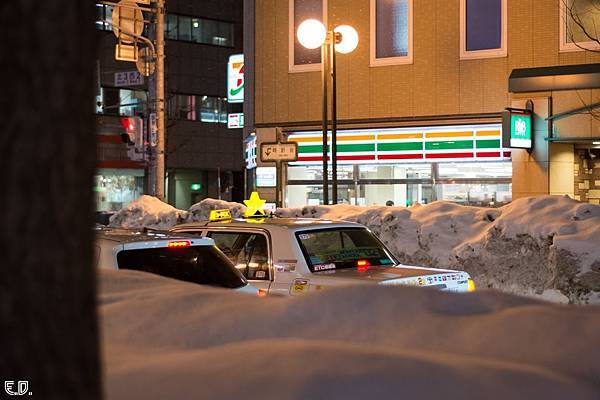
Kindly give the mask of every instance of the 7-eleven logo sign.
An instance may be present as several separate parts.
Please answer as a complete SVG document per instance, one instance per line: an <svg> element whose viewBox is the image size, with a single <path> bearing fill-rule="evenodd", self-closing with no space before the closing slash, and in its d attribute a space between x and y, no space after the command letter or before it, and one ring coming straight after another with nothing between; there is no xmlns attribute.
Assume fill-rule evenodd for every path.
<svg viewBox="0 0 600 400"><path fill-rule="evenodd" d="M243 54L239 54L230 56L228 66L228 103L241 103L244 99L244 59Z"/></svg>

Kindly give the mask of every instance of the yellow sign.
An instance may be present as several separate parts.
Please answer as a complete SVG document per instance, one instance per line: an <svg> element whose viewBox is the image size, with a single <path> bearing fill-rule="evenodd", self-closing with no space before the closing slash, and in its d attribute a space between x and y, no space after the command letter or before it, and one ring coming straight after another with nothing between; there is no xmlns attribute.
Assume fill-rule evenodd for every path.
<svg viewBox="0 0 600 400"><path fill-rule="evenodd" d="M231 213L229 209L222 209L220 210L211 210L209 218L210 221L218 221L223 220L232 219Z"/></svg>
<svg viewBox="0 0 600 400"><path fill-rule="evenodd" d="M292 282L291 289L291 294L302 294L308 291L309 283L309 281L304 279L296 279Z"/></svg>
<svg viewBox="0 0 600 400"><path fill-rule="evenodd" d="M246 205L246 209L245 216L248 217L261 216L265 214L263 207L267 200L260 199L258 192L252 192L249 200L244 200L244 204Z"/></svg>

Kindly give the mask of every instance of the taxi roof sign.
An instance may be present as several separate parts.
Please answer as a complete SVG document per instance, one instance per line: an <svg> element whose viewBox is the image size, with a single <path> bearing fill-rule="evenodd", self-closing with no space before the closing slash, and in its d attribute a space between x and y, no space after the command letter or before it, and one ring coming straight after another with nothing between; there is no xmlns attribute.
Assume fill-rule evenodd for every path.
<svg viewBox="0 0 600 400"><path fill-rule="evenodd" d="M212 210L210 211L209 220L212 221L230 220L232 217L231 213L229 209L221 209L219 210Z"/></svg>

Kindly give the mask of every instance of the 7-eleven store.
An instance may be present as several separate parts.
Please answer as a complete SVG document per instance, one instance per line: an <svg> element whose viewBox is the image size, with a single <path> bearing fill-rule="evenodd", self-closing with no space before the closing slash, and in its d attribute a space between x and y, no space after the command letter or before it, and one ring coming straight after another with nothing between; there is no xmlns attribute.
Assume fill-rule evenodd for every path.
<svg viewBox="0 0 600 400"><path fill-rule="evenodd" d="M501 148L501 126L497 124L486 124L416 128L391 128L346 130L338 132L338 202L359 205L383 205L390 200L397 206L431 202L437 200L448 200L464 204L494 206L505 204L511 200L512 165L509 151ZM287 166L285 193L285 205L291 207L309 204L322 204L322 135L320 131L288 132L288 141L297 141L299 148L299 160ZM331 180L331 168L329 174Z"/></svg>

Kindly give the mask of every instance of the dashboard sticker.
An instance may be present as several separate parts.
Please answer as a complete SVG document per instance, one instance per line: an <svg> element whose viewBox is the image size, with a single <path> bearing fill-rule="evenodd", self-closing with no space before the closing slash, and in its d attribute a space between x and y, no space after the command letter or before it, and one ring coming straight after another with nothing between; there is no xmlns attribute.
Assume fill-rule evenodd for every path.
<svg viewBox="0 0 600 400"><path fill-rule="evenodd" d="M296 279L292 282L291 289L291 294L302 294L308 291L309 283L309 281L305 279Z"/></svg>
<svg viewBox="0 0 600 400"><path fill-rule="evenodd" d="M313 266L314 271L320 271L331 270L336 268L336 265L333 263L329 263L327 264L318 264Z"/></svg>

